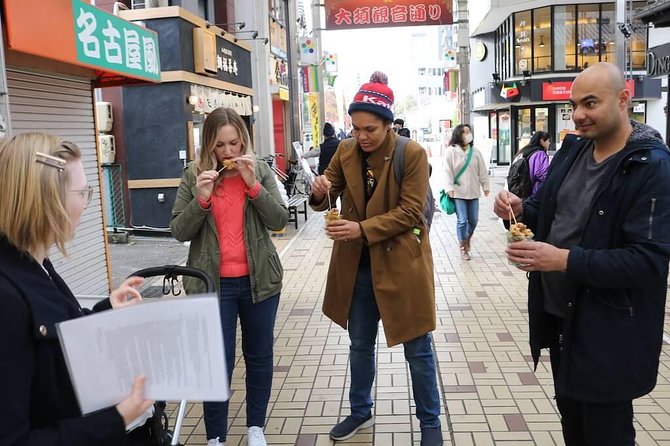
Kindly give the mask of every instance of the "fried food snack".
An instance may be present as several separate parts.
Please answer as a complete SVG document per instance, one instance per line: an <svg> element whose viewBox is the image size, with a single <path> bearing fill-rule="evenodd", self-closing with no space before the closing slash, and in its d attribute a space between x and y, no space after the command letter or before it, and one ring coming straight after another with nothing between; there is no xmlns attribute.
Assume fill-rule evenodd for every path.
<svg viewBox="0 0 670 446"><path fill-rule="evenodd" d="M509 236L513 239L518 239L512 241L518 241L530 238L534 236L533 232L523 223L518 222L510 225L509 232Z"/></svg>
<svg viewBox="0 0 670 446"><path fill-rule="evenodd" d="M326 221L332 221L342 219L342 217L339 212L338 208L333 208L326 212L325 216Z"/></svg>
<svg viewBox="0 0 670 446"><path fill-rule="evenodd" d="M236 162L231 159L227 159L223 160L223 167L226 169L231 170L236 169Z"/></svg>

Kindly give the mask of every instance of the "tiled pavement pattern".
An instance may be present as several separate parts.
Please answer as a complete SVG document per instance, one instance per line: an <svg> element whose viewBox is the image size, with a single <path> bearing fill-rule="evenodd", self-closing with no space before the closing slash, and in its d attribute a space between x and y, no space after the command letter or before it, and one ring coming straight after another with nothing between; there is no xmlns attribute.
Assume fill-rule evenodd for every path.
<svg viewBox="0 0 670 446"><path fill-rule="evenodd" d="M492 180L492 196L481 200L480 222L473 240L472 261L460 261L455 233L455 216L436 215L431 236L435 267L438 326L434 338L443 408L442 423L446 445L458 446L517 445L562 445L559 420L553 401L552 381L547 356L543 356L537 372L533 373L527 342L526 279L522 272L509 265L503 255L505 241L502 227L492 214L492 197L502 186L505 169L498 169ZM348 334L321 314L321 301L332 243L322 234L323 216L314 214L291 241L281 243L285 280L276 325L275 368L273 389L265 432L269 445L323 446L333 444L328 437L329 429L348 413ZM373 389L376 425L341 443L346 445L419 446L419 426L415 417L408 370L401 345L389 350L380 327L377 378ZM635 402L638 445L670 445L670 348L664 344L658 385L652 394ZM244 366L238 340L238 357L233 378L233 395L231 401L231 427L227 446L246 445ZM206 445L201 404L190 404L180 440L188 446ZM670 320L665 332L670 333ZM635 364L620 364L629 368Z"/></svg>

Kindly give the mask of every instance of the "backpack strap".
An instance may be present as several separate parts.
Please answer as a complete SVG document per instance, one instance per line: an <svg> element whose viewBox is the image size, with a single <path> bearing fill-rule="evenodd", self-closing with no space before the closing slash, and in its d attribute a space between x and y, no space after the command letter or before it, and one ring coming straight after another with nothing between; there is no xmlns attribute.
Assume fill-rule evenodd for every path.
<svg viewBox="0 0 670 446"><path fill-rule="evenodd" d="M404 136L396 135L395 148L393 158L393 167L395 175L396 181L399 185L402 183L402 179L404 175L404 169L405 149L410 139Z"/></svg>

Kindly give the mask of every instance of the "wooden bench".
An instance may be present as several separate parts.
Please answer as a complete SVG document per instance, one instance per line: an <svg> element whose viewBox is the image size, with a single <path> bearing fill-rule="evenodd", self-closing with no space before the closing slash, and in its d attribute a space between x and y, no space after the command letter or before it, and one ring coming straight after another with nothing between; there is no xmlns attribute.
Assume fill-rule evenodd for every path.
<svg viewBox="0 0 670 446"><path fill-rule="evenodd" d="M288 222L294 222L296 230L298 227L298 214L303 214L306 222L307 220L307 206L308 196L300 194L296 194L289 198L288 203L289 218ZM302 210L299 209L300 205L302 205Z"/></svg>

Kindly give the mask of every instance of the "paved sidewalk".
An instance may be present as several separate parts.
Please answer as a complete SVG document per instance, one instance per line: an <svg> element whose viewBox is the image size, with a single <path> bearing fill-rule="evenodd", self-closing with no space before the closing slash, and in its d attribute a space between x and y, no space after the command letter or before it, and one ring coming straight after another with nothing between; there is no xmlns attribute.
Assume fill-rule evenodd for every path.
<svg viewBox="0 0 670 446"><path fill-rule="evenodd" d="M527 344L526 279L524 273L509 265L503 255L505 240L502 227L492 213L493 198L480 200L480 222L473 239L472 261L460 261L455 233L455 216L436 215L431 236L435 267L438 326L434 336L443 409L442 420L445 444L455 446L478 445L562 445L559 419L554 405L551 373L546 355L534 374ZM329 429L348 413L348 334L321 314L321 303L332 242L323 235L323 218L321 214L312 214L309 221L301 224L299 232L281 247L285 279L276 325L275 366L273 389L265 432L269 445L325 446L333 444L328 437ZM380 329L377 355L378 373L374 388L376 425L340 444L352 445L399 446L419 446L419 426L415 417L408 370L401 347L387 348ZM638 445L670 445L670 349L664 344L661 370L656 389L651 395L635 401ZM238 352L232 387L230 431L226 446L246 445L246 432L244 368L238 335ZM190 404L180 441L190 446L206 445L201 404ZM492 177L492 196L502 187L503 177Z"/></svg>

